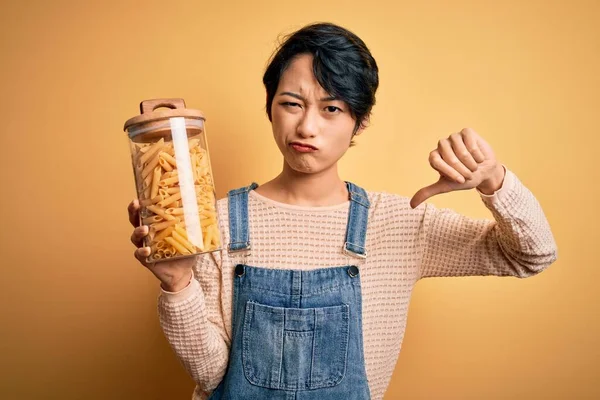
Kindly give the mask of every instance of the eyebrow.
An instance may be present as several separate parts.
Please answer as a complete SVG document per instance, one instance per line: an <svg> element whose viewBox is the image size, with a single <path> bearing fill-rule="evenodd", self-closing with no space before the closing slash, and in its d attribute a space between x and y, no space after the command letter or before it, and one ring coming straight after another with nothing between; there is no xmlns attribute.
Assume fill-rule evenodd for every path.
<svg viewBox="0 0 600 400"><path fill-rule="evenodd" d="M290 92L281 92L283 93L279 93L279 96L287 95L303 101L306 101L306 99L300 95L296 93ZM330 96L322 98L321 97L320 101L329 101L338 100L340 99L335 96Z"/></svg>

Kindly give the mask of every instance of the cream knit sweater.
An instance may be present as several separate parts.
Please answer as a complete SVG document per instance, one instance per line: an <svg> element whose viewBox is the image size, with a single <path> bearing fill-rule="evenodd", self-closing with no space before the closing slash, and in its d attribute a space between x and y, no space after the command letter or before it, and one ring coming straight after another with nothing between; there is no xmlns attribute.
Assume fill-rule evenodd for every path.
<svg viewBox="0 0 600 400"><path fill-rule="evenodd" d="M194 271L194 278L186 288L176 293L162 291L158 303L160 322L165 335L180 360L196 383L193 400L205 399L222 380L227 366L232 333L232 302L234 267L239 263L266 268L307 270L344 265L357 265L360 269L363 303L363 329L367 378L373 400L382 400L398 358L405 330L410 296L416 281L425 277L486 275L528 277L540 272L557 259L557 248L547 220L537 200L510 170L506 169L506 175L501 189L489 196L479 193L484 204L492 213L494 220L468 218L449 209L438 209L427 202L412 210L408 198L383 192L367 192L371 203L366 242L368 257L364 260L343 254L342 249L346 231L349 203L325 207L302 207L275 202L253 191L249 192L249 225L252 248L249 254L223 251L202 255ZM229 243L228 201L226 197L217 202L224 244Z"/></svg>

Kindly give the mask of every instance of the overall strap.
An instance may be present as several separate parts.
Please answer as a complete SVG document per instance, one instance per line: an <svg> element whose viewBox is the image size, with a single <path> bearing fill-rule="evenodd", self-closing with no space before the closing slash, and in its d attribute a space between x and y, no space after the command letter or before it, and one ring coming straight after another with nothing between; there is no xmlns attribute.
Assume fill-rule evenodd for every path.
<svg viewBox="0 0 600 400"><path fill-rule="evenodd" d="M230 242L228 248L229 252L236 252L250 249L248 219L248 192L258 187L258 183L252 183L251 185L237 189L232 190L228 192L228 212L229 220Z"/></svg>
<svg viewBox="0 0 600 400"><path fill-rule="evenodd" d="M348 218L346 237L343 250L346 253L361 258L366 258L367 252L365 245L368 220L368 214L370 203L366 191L360 187L350 182L346 182L350 197L350 206Z"/></svg>
<svg viewBox="0 0 600 400"><path fill-rule="evenodd" d="M364 189L350 182L346 182L350 197L350 204L347 227L346 238L343 249L345 253L361 258L366 258L367 252L365 247L368 218L368 212L370 204L367 194ZM238 189L232 190L228 192L229 219L230 241L228 249L231 252L249 250L250 246L248 222L248 193L259 185L253 182L251 185Z"/></svg>

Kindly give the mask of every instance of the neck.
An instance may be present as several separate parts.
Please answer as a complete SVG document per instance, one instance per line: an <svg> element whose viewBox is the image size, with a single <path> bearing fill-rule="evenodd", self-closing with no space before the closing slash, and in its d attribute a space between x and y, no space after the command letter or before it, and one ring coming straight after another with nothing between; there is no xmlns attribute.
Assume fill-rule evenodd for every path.
<svg viewBox="0 0 600 400"><path fill-rule="evenodd" d="M300 173L292 169L284 162L284 166L281 174L268 183L273 189L280 202L288 204L303 206L315 206L313 207L336 205L348 200L348 193L345 182L338 176L337 163L327 170L313 174L308 174Z"/></svg>

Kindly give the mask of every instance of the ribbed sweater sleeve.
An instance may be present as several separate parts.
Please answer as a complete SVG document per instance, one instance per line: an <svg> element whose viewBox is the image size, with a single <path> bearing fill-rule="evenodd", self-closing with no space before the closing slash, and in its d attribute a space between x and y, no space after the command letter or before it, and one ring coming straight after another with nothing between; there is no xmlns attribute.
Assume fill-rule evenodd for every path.
<svg viewBox="0 0 600 400"><path fill-rule="evenodd" d="M505 179L501 188L492 195L479 194L484 204L491 212L493 219L476 219L467 217L449 209L439 209L429 203L426 204L421 227L421 236L423 255L420 267L420 277L463 276L482 276L486 275L528 277L540 272L557 259L557 247L548 222L539 203L532 193L524 186L514 173L506 169Z"/></svg>
<svg viewBox="0 0 600 400"><path fill-rule="evenodd" d="M199 257L199 261L194 271L194 278L186 288L179 292L173 293L162 291L158 302L158 309L161 327L165 336L182 364L196 383L195 398L205 399L214 390L224 376L228 362L231 339L226 334L221 306L221 269L218 264L220 257L209 254L204 254Z"/></svg>

